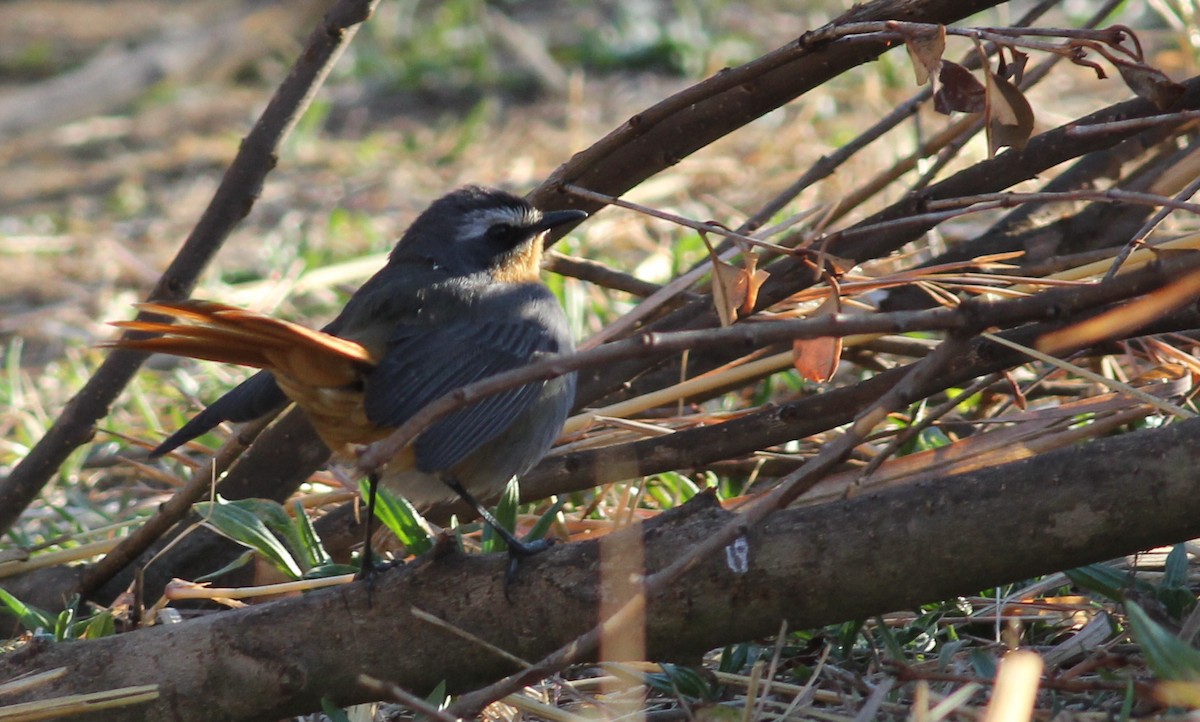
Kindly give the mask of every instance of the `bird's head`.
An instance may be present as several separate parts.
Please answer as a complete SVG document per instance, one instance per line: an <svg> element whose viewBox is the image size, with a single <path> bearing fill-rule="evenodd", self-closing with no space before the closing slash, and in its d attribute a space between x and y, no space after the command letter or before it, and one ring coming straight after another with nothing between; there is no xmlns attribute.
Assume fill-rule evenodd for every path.
<svg viewBox="0 0 1200 722"><path fill-rule="evenodd" d="M523 199L505 191L469 186L450 193L435 201L414 221L391 254L391 262L419 260L432 262L455 274L468 274L486 270L497 280L503 282L524 282L538 279L544 234L555 227L583 219L588 214L577 210L541 212Z"/></svg>

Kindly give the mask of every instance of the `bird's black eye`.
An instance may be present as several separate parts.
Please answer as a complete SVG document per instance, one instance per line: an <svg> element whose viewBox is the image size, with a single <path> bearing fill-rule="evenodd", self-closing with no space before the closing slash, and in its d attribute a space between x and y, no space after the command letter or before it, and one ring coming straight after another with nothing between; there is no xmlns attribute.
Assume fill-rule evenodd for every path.
<svg viewBox="0 0 1200 722"><path fill-rule="evenodd" d="M505 222L500 222L490 226L487 231L487 235L494 239L504 239L510 237L514 231L512 224Z"/></svg>
<svg viewBox="0 0 1200 722"><path fill-rule="evenodd" d="M508 222L498 222L488 227L486 235L491 245L503 250L507 250L519 244L527 238L529 234L526 229Z"/></svg>

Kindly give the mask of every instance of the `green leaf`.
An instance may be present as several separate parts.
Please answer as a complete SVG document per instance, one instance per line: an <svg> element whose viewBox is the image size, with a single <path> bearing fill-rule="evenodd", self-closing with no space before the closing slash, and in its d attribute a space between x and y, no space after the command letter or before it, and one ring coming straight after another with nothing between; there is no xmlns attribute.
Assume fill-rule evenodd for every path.
<svg viewBox="0 0 1200 722"><path fill-rule="evenodd" d="M377 492L375 516L401 541L409 552L416 555L423 554L432 548L433 542L427 531L428 527L423 518L407 500L393 494L382 485ZM363 499L369 498L371 484L364 478L359 484L359 489Z"/></svg>
<svg viewBox="0 0 1200 722"><path fill-rule="evenodd" d="M311 566L308 560L310 553L297 523L297 519L287 513L282 505L272 500L252 498L228 502L246 510L262 521L271 533L286 546L290 555L303 570Z"/></svg>
<svg viewBox="0 0 1200 722"><path fill-rule="evenodd" d="M0 587L0 604L4 604L1 608L13 615L24 629L30 632L34 632L40 629L48 631L54 628L55 622L55 617L47 612L22 602L5 590Z"/></svg>
<svg viewBox="0 0 1200 722"><path fill-rule="evenodd" d="M1132 708L1137 695L1133 676L1126 677L1126 685L1125 694L1120 712L1116 722L1127 722L1131 719Z"/></svg>
<svg viewBox="0 0 1200 722"><path fill-rule="evenodd" d="M549 531L550 527L556 520L566 500L559 498L552 505L545 513L540 516L538 520L527 535L527 539L532 540L536 540L543 539Z"/></svg>
<svg viewBox="0 0 1200 722"><path fill-rule="evenodd" d="M920 432L917 436L916 443L916 450L921 451L932 450L949 445L951 441L943 431L937 427L928 427Z"/></svg>
<svg viewBox="0 0 1200 722"><path fill-rule="evenodd" d="M53 629L54 638L58 641L70 640L75 621L78 598L71 600L71 602L56 617Z"/></svg>
<svg viewBox="0 0 1200 722"><path fill-rule="evenodd" d="M1076 585L1084 589L1098 594L1114 601L1121 601L1124 597L1123 591L1128 579L1128 575L1112 566L1105 564L1099 563L1064 571L1065 575Z"/></svg>
<svg viewBox="0 0 1200 722"><path fill-rule="evenodd" d="M89 639L97 639L114 635L115 633L115 624L113 616L108 610L104 610L94 616L87 622L82 634L82 638Z"/></svg>
<svg viewBox="0 0 1200 722"><path fill-rule="evenodd" d="M1160 679L1191 681L1200 680L1200 651L1187 644L1152 620L1140 606L1132 602L1125 603L1132 638L1141 646L1148 665Z"/></svg>
<svg viewBox="0 0 1200 722"><path fill-rule="evenodd" d="M326 697L322 697L320 701L323 714L327 716L331 722L350 722L349 718L346 712Z"/></svg>
<svg viewBox="0 0 1200 722"><path fill-rule="evenodd" d="M710 701L716 698L716 693L708 679L699 674L695 669L666 663L661 663L660 667L664 675L670 682L670 687L666 691L670 692L672 687L674 692L698 700ZM647 675L648 680L659 675Z"/></svg>
<svg viewBox="0 0 1200 722"><path fill-rule="evenodd" d="M448 706L449 698L445 680L441 680L438 684L426 697L425 701L434 707L440 710L444 710Z"/></svg>
<svg viewBox="0 0 1200 722"><path fill-rule="evenodd" d="M986 651L979 649L972 649L969 653L969 658L976 675L981 678L989 680L994 679L997 671L995 658Z"/></svg>
<svg viewBox="0 0 1200 722"><path fill-rule="evenodd" d="M1188 554L1185 544L1176 544L1168 555L1165 563L1164 576L1161 582L1162 586L1171 589L1182 589L1187 587L1188 569Z"/></svg>
<svg viewBox="0 0 1200 722"><path fill-rule="evenodd" d="M250 500L239 500L235 502L227 502L220 498L215 502L201 502L196 505L197 510L205 519L206 524L222 535L260 554L291 579L298 579L303 575L303 571L287 548L270 532L264 522L246 507L259 505L242 503Z"/></svg>
<svg viewBox="0 0 1200 722"><path fill-rule="evenodd" d="M876 632L882 638L885 648L893 660L900 663L904 662L906 658L904 651L896 636L882 617L876 617Z"/></svg>
<svg viewBox="0 0 1200 722"><path fill-rule="evenodd" d="M317 579L348 574L353 574L359 571L356 567L350 565L334 563L333 562L311 567L304 575L303 579Z"/></svg>
<svg viewBox="0 0 1200 722"><path fill-rule="evenodd" d="M848 656L853 649L855 644L862 629L865 625L865 620L856 620L851 622L845 622L837 627L840 651L843 656Z"/></svg>
<svg viewBox="0 0 1200 722"><path fill-rule="evenodd" d="M739 674L745 668L748 663L750 652L750 647L746 644L737 644L739 645L727 646L723 649L719 662L718 671L734 674Z"/></svg>
<svg viewBox="0 0 1200 722"><path fill-rule="evenodd" d="M673 508L682 504L693 497L699 490L695 482L686 475L675 472L664 472L650 477L646 482L646 494L664 508Z"/></svg>
<svg viewBox="0 0 1200 722"><path fill-rule="evenodd" d="M319 535L314 528L301 503L297 500L294 504L292 518L297 534L298 551L303 552L305 559L306 574L315 567L328 564L332 561L324 548Z"/></svg>
<svg viewBox="0 0 1200 722"><path fill-rule="evenodd" d="M506 484L504 492L498 504L493 513L497 521L507 530L511 532L515 530L517 514L519 503L519 485L515 477ZM506 551L507 546L501 537L488 525L484 525L481 548L484 553L494 553Z"/></svg>
<svg viewBox="0 0 1200 722"><path fill-rule="evenodd" d="M937 672L946 672L954 660L955 655L969 643L965 640L958 640L945 643L939 648L937 663Z"/></svg>

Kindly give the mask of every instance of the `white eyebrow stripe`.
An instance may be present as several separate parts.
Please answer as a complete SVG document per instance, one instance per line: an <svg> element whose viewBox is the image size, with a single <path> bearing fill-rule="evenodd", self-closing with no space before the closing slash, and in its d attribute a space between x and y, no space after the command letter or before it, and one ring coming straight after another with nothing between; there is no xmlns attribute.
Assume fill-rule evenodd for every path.
<svg viewBox="0 0 1200 722"><path fill-rule="evenodd" d="M461 229L461 238L471 238L481 236L492 226L498 223L507 223L520 226L529 225L536 222L540 217L540 213L535 209L530 212L520 208L508 206L483 209L471 212L465 216Z"/></svg>

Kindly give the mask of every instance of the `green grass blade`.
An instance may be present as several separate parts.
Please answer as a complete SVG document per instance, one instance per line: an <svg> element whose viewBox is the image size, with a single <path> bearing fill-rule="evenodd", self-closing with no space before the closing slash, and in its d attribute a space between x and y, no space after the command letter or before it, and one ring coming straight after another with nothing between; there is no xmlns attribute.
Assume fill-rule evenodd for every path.
<svg viewBox="0 0 1200 722"><path fill-rule="evenodd" d="M219 501L215 502L203 502L196 505L198 512L204 517L207 524L217 532L244 546L257 552L273 564L291 579L298 579L303 575L303 571L291 553L286 547L250 509L262 505L244 503L252 500L240 500L233 502Z"/></svg>
<svg viewBox="0 0 1200 722"><path fill-rule="evenodd" d="M32 632L42 629L48 631L54 629L56 617L42 610L22 602L5 590L0 587L0 609L6 610L15 617L25 630Z"/></svg>
<svg viewBox="0 0 1200 722"><path fill-rule="evenodd" d="M1200 650L1195 649L1155 622L1150 617L1140 606L1132 602L1126 602L1126 609L1132 637L1141 646L1148 665L1160 679L1192 681L1200 680Z"/></svg>
<svg viewBox="0 0 1200 722"><path fill-rule="evenodd" d="M516 522L519 505L519 482L514 478L509 481L499 502L493 513L497 521L508 531L514 531L516 527ZM487 553L494 553L506 551L507 545L490 526L484 525L482 536L482 552Z"/></svg>
<svg viewBox="0 0 1200 722"><path fill-rule="evenodd" d="M380 487L376 500L375 515L404 545L411 554L420 555L432 549L433 541L427 531L429 527L423 518L407 500L391 493L384 487ZM368 498L370 490L370 483L364 479L359 484L360 493L364 499Z"/></svg>

